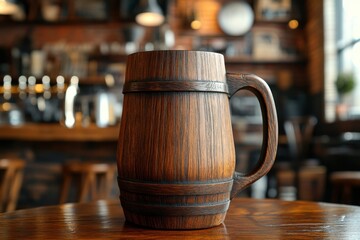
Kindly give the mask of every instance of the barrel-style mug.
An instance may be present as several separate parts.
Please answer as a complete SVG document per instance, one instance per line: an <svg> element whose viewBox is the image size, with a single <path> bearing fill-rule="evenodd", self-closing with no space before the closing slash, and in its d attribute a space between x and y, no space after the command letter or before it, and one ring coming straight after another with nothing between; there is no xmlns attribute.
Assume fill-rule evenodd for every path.
<svg viewBox="0 0 360 240"><path fill-rule="evenodd" d="M218 225L224 221L231 198L268 172L273 164L276 152L278 135L276 110L271 92L267 84L260 78L251 74L234 74L226 73L223 55L211 52L170 50L172 51L163 51L138 52L128 56L125 76L123 110L117 149L118 181L120 192L120 200L127 222L152 228L167 229L193 229L206 228ZM240 89L247 89L255 94L261 106L263 122L263 143L259 161L255 169L248 173L235 173L235 150L232 129L229 102L230 97Z"/></svg>

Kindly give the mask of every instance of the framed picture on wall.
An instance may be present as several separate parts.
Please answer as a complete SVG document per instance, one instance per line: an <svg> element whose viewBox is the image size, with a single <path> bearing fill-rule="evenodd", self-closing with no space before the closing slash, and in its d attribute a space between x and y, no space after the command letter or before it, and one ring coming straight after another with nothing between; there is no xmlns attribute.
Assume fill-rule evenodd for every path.
<svg viewBox="0 0 360 240"><path fill-rule="evenodd" d="M289 20L291 16L291 11L292 5L291 0L257 0L256 3L255 9L256 17L257 20Z"/></svg>
<svg viewBox="0 0 360 240"><path fill-rule="evenodd" d="M280 58L283 57L280 41L279 35L274 31L270 29L257 29L253 31L253 56L255 59L264 60L275 60Z"/></svg>
<svg viewBox="0 0 360 240"><path fill-rule="evenodd" d="M76 17L81 18L79 19L98 20L106 20L109 15L108 12L108 0L104 1L105 0L74 0L74 5Z"/></svg>

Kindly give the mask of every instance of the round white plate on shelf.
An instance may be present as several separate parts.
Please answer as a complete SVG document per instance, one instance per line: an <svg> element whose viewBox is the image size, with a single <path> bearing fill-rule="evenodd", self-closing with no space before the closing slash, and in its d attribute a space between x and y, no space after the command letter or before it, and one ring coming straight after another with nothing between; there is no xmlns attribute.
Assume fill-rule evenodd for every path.
<svg viewBox="0 0 360 240"><path fill-rule="evenodd" d="M218 22L220 27L223 32L229 35L234 36L239 36L244 34L250 30L253 24L254 20L254 13L250 5L243 1L236 1L225 4L220 10L218 16Z"/></svg>

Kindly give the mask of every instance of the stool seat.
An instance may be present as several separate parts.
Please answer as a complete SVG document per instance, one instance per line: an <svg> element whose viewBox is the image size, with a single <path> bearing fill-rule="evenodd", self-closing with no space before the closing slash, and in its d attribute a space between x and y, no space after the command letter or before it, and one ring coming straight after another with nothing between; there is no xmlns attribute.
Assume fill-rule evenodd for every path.
<svg viewBox="0 0 360 240"><path fill-rule="evenodd" d="M359 184L360 186L360 172L354 171L343 171L339 172L336 172L332 173L330 178L332 182L341 183Z"/></svg>
<svg viewBox="0 0 360 240"><path fill-rule="evenodd" d="M330 180L333 186L332 201L335 202L345 203L350 204L348 203L353 203L354 188L356 187L360 187L360 171L338 171L340 172L335 172L330 175Z"/></svg>
<svg viewBox="0 0 360 240"><path fill-rule="evenodd" d="M11 158L7 159L0 159L0 212L5 212L14 211L16 208L18 197L22 183L23 179L23 170L25 166L25 161L21 159L17 158Z"/></svg>
<svg viewBox="0 0 360 240"><path fill-rule="evenodd" d="M60 203L64 203L67 201L70 189L77 176L79 181L75 182L78 187L77 202L84 202L92 200L106 199L110 194L115 182L114 178L116 169L116 164L107 163L91 162L70 162L63 165L63 177L64 177L60 195Z"/></svg>

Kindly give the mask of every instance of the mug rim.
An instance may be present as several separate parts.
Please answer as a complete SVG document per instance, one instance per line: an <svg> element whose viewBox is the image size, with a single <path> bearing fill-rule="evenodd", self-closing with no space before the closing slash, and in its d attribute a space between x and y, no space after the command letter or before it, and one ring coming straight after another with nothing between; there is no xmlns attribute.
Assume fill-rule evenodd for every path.
<svg viewBox="0 0 360 240"><path fill-rule="evenodd" d="M224 55L220 53L210 51L198 50L181 50L178 49L174 50L158 50L144 51L140 51L129 54L128 57L140 54L148 54L152 53L174 52L180 52L197 53L202 53L214 55L219 55L223 57L224 57Z"/></svg>

